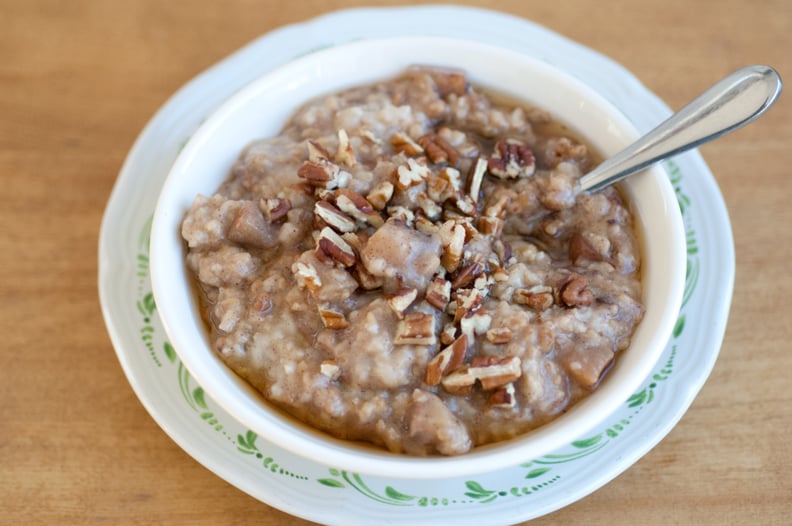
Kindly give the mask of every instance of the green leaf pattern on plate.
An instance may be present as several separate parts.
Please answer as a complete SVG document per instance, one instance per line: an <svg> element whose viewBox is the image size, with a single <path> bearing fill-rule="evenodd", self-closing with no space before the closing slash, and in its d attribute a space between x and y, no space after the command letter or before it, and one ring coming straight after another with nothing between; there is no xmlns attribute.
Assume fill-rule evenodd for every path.
<svg viewBox="0 0 792 526"><path fill-rule="evenodd" d="M137 309L141 316L140 337L155 366L161 368L165 362L176 366L176 374L182 396L197 417L227 438L240 454L248 455L264 470L277 476L283 476L318 484L336 491L353 491L372 501L389 506L416 506L420 507L483 504L506 498L522 498L531 495L560 480L561 476L553 473L553 466L579 460L617 441L620 435L628 430L632 419L662 394L662 385L673 373L677 347L676 341L684 331L685 325L684 309L695 289L699 278L700 265L698 244L695 232L687 227L687 268L682 310L672 333L671 351L667 360L651 375L646 386L628 398L625 403L632 413L593 435L574 441L562 452L550 454L517 466L525 471L524 478L527 485L501 488L489 488L474 480L466 480L457 498L414 494L387 484L383 489L372 488L361 475L332 467L328 469L328 476L314 478L293 473L258 448L256 434L250 430L235 437L229 435L211 407L202 387L196 386L170 343L164 340L159 350L155 344L155 329L151 320L156 314L156 307L149 283L149 243L151 223L150 218L141 230L135 264L137 270L138 288ZM676 163L669 160L664 162L686 225L690 223L688 216L693 205L691 198L682 189L683 174Z"/></svg>

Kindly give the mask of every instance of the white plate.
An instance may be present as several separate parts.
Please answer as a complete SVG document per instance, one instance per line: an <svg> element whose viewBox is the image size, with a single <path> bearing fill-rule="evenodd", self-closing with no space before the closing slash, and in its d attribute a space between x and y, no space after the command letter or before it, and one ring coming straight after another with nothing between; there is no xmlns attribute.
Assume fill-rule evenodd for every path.
<svg viewBox="0 0 792 526"><path fill-rule="evenodd" d="M390 480L360 476L339 466L330 467L306 461L259 439L217 407L190 377L166 340L154 305L148 275L148 237L156 196L181 146L198 126L225 98L267 70L304 54L341 42L376 36L416 34L472 38L531 54L587 81L622 110L641 132L649 129L670 114L668 108L622 67L596 53L530 22L490 11L447 6L424 7L350 10L337 12L263 36L189 82L165 104L144 129L129 154L107 206L100 235L99 258L99 286L104 318L120 361L135 392L154 419L191 456L236 487L273 507L310 520L331 524L410 524L418 521L454 525L515 523L546 514L588 495L631 466L663 438L684 414L710 373L723 339L734 279L734 249L727 212L714 179L697 151L686 153L665 164L677 191L688 235L688 271L684 303L673 335L655 372L632 397L597 430L541 459L515 459L514 467L479 476L438 481Z"/></svg>

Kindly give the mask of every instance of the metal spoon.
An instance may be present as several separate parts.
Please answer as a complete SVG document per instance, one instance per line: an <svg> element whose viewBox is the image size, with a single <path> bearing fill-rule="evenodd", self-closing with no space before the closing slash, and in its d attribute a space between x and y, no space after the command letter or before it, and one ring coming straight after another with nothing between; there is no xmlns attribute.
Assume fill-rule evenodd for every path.
<svg viewBox="0 0 792 526"><path fill-rule="evenodd" d="M779 75L773 68L761 65L753 65L741 69L724 78L666 120L619 153L609 158L578 181L578 192L598 190L656 162L693 148L724 135L749 123L765 112L775 101L782 91L782 83Z"/></svg>

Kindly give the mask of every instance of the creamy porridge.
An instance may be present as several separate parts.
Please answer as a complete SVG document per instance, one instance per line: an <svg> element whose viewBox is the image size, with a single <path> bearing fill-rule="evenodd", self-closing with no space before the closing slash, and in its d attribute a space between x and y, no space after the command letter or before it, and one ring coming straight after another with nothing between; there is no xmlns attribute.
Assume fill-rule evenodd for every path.
<svg viewBox="0 0 792 526"><path fill-rule="evenodd" d="M615 189L575 197L574 182L597 161L591 152L541 111L500 102L470 85L460 72L415 67L396 79L330 95L300 108L278 137L255 141L242 152L225 183L210 197L198 196L183 222L182 233L188 245L187 263L195 276L214 348L227 364L277 406L310 425L343 439L367 441L409 455L458 455L480 445L508 439L548 422L595 389L631 336L642 316L639 250L630 213Z"/></svg>

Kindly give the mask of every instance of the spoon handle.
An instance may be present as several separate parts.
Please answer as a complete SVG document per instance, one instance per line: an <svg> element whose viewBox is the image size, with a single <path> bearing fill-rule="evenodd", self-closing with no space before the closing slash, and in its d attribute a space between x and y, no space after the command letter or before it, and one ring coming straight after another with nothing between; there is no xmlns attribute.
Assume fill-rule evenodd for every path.
<svg viewBox="0 0 792 526"><path fill-rule="evenodd" d="M625 149L602 163L579 180L579 191L593 191L609 185L664 158L670 157L726 134L754 120L770 107L782 91L781 78L772 67L756 65L743 68L724 78L680 110Z"/></svg>

